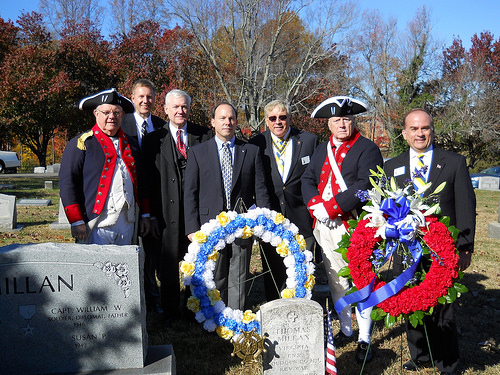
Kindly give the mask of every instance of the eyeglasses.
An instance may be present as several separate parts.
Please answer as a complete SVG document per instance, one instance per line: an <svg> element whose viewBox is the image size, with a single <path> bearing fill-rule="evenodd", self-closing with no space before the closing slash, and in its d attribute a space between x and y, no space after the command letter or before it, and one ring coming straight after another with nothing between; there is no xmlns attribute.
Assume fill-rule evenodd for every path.
<svg viewBox="0 0 500 375"><path fill-rule="evenodd" d="M287 115L279 115L281 116L276 117L278 116L269 116L268 118L270 122L274 122L279 118L280 121L286 121L287 119Z"/></svg>
<svg viewBox="0 0 500 375"><path fill-rule="evenodd" d="M123 112L124 111L104 111L97 109L96 110L101 113L106 117L109 117L112 113L115 117L119 117Z"/></svg>

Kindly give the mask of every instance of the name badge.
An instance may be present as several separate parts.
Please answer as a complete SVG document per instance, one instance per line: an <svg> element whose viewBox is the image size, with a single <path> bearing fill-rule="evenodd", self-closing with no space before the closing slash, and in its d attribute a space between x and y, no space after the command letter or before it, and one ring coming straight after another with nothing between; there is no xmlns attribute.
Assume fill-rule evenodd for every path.
<svg viewBox="0 0 500 375"><path fill-rule="evenodd" d="M310 162L310 158L309 156L305 156L301 158L302 165L305 165L309 163Z"/></svg>
<svg viewBox="0 0 500 375"><path fill-rule="evenodd" d="M394 177L396 177L404 174L405 172L405 166L403 166L396 168L394 171Z"/></svg>

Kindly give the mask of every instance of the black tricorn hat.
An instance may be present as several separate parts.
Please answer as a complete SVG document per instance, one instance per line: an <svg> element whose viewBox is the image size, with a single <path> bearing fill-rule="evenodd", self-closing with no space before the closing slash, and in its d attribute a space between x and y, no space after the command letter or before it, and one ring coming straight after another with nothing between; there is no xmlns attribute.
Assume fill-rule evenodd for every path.
<svg viewBox="0 0 500 375"><path fill-rule="evenodd" d="M336 96L327 99L317 106L311 115L311 118L324 118L337 117L349 115L354 115L365 112L368 110L366 105L360 101L346 96Z"/></svg>
<svg viewBox="0 0 500 375"><path fill-rule="evenodd" d="M134 113L135 109L134 104L127 98L118 93L115 88L112 88L82 99L79 104L79 108L82 110L93 110L100 105L105 104L112 104L121 106L125 113Z"/></svg>

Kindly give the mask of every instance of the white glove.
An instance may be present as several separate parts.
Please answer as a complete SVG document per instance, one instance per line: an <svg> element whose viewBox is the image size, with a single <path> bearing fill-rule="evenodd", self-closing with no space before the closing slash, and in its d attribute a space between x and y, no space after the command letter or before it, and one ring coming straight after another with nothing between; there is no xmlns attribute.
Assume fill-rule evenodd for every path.
<svg viewBox="0 0 500 375"><path fill-rule="evenodd" d="M322 202L317 204L312 206L311 205L310 209L313 210L313 216L319 221L323 223L328 222L326 221L330 219L327 211Z"/></svg>

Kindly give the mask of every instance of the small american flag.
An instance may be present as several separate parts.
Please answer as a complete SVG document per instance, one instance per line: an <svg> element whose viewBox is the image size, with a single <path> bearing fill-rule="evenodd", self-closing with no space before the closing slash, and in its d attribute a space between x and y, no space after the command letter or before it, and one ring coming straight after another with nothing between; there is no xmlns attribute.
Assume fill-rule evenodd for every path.
<svg viewBox="0 0 500 375"><path fill-rule="evenodd" d="M332 330L331 313L327 308L327 331L326 354L326 374L337 375L336 361L335 352L335 348L333 334Z"/></svg>

